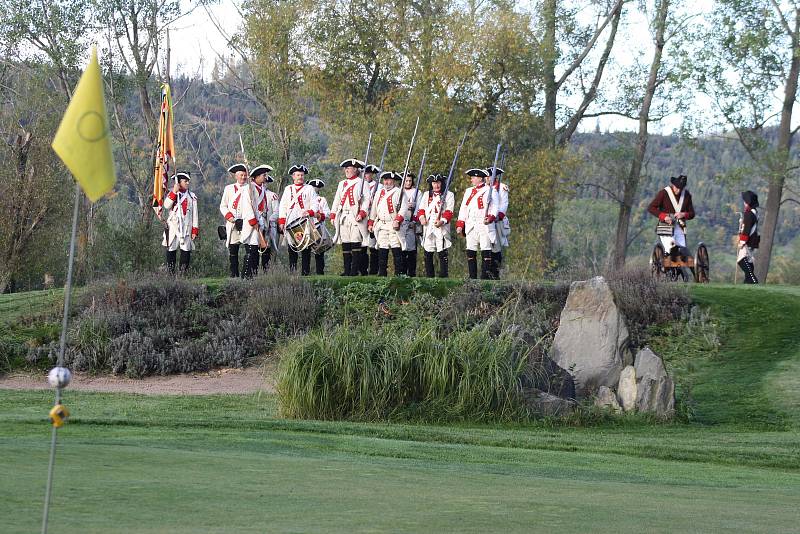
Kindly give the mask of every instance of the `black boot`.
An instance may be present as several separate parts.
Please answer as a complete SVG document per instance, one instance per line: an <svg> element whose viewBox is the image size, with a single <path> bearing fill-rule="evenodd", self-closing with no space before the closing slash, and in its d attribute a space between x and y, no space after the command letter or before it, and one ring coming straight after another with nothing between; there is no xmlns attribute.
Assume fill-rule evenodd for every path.
<svg viewBox="0 0 800 534"><path fill-rule="evenodd" d="M314 254L315 261L316 275L324 275L325 263L325 258L324 254Z"/></svg>
<svg viewBox="0 0 800 534"><path fill-rule="evenodd" d="M405 263L405 274L411 277L415 277L417 268L417 250L407 251L405 253L404 265Z"/></svg>
<svg viewBox="0 0 800 534"><path fill-rule="evenodd" d="M298 257L298 253L290 248L287 249L288 254L289 268L290 272L293 272L297 270Z"/></svg>
<svg viewBox="0 0 800 534"><path fill-rule="evenodd" d="M342 276L351 276L352 258L351 243L342 243L343 265L343 271Z"/></svg>
<svg viewBox="0 0 800 534"><path fill-rule="evenodd" d="M745 258L741 259L737 263L744 273L744 284L757 284L759 283L754 273L754 264Z"/></svg>
<svg viewBox="0 0 800 534"><path fill-rule="evenodd" d="M262 271L265 273L268 271L269 265L271 258L271 253L272 249L270 247L264 251L260 253L260 259Z"/></svg>
<svg viewBox="0 0 800 534"><path fill-rule="evenodd" d="M176 270L176 261L177 251L171 251L167 249L166 252L166 266L169 274L174 275Z"/></svg>
<svg viewBox="0 0 800 534"><path fill-rule="evenodd" d="M179 270L182 275L187 275L189 270L191 252L182 250L180 251L179 266Z"/></svg>
<svg viewBox="0 0 800 534"><path fill-rule="evenodd" d="M481 279L493 279L493 265L492 254L491 250L481 250L481 257L482 260L481 265Z"/></svg>
<svg viewBox="0 0 800 534"><path fill-rule="evenodd" d="M239 244L229 244L229 263L230 277L239 277L240 274L239 269L239 260L238 256L239 250Z"/></svg>
<svg viewBox="0 0 800 534"><path fill-rule="evenodd" d="M379 249L373 248L369 248L369 275L378 275L378 267Z"/></svg>
<svg viewBox="0 0 800 534"><path fill-rule="evenodd" d="M310 249L306 249L301 252L301 276L308 276L310 273L311 251Z"/></svg>
<svg viewBox="0 0 800 534"><path fill-rule="evenodd" d="M258 245L245 245L244 269L242 275L243 278L250 279L255 275L254 271L257 267L258 257Z"/></svg>
<svg viewBox="0 0 800 534"><path fill-rule="evenodd" d="M360 256L361 258L359 264L359 274L366 277L369 273L369 254L368 256L369 247L361 247L361 252Z"/></svg>
<svg viewBox="0 0 800 534"><path fill-rule="evenodd" d="M405 257L401 247L391 248L394 266L394 276L405 274L405 261L404 263ZM388 256L387 258L387 264L388 262Z"/></svg>
<svg viewBox="0 0 800 534"><path fill-rule="evenodd" d="M467 249L466 254L468 267L469 279L477 279L477 252L468 250Z"/></svg>
<svg viewBox="0 0 800 534"><path fill-rule="evenodd" d="M388 271L388 265L389 249L379 249L376 251L377 261L377 275L384 277L388 276L387 269Z"/></svg>
<svg viewBox="0 0 800 534"><path fill-rule="evenodd" d="M435 278L434 261L434 252L424 251L424 258L425 274L427 278Z"/></svg>
<svg viewBox="0 0 800 534"><path fill-rule="evenodd" d="M447 249L443 250L438 253L439 259L439 278L448 278L449 274L449 254Z"/></svg>
<svg viewBox="0 0 800 534"><path fill-rule="evenodd" d="M492 252L493 266L493 271L494 279L500 279L500 271L502 263L502 252Z"/></svg>
<svg viewBox="0 0 800 534"><path fill-rule="evenodd" d="M352 254L351 276L357 276L361 274L363 249L359 243L351 243L351 256Z"/></svg>

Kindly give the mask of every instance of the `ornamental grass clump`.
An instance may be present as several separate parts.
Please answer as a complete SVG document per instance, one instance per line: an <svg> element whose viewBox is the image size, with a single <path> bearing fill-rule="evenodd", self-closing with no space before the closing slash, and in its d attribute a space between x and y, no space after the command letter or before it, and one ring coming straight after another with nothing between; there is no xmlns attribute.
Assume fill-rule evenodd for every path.
<svg viewBox="0 0 800 534"><path fill-rule="evenodd" d="M441 338L434 329L403 331L389 328L379 331L364 326L342 325L327 332L314 331L290 344L282 351L277 386L281 414L286 417L320 419L382 420L397 418L409 418L435 421L464 419L471 420L511 419L525 415L520 396L522 376L527 364L527 351L523 342L511 335L490 336L488 328L480 327Z"/></svg>

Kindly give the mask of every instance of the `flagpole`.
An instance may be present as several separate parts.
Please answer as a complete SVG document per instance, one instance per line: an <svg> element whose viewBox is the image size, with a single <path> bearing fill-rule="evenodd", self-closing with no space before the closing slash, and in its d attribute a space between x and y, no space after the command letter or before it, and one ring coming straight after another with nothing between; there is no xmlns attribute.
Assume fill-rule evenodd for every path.
<svg viewBox="0 0 800 534"><path fill-rule="evenodd" d="M76 180L75 187L75 194L73 216L69 253L67 277L65 288L64 303L64 309L57 366L63 367L70 308L75 246L77 230L81 190L80 186ZM47 534L49 507L51 498L57 436L57 427L54 423L52 430L49 462L41 534ZM61 404L61 393L62 387L57 387L54 406Z"/></svg>

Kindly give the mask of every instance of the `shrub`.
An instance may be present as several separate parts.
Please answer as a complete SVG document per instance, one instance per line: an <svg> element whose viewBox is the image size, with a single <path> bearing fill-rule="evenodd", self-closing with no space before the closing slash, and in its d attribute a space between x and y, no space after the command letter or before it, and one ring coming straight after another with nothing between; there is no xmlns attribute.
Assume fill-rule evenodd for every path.
<svg viewBox="0 0 800 534"><path fill-rule="evenodd" d="M281 352L277 385L281 413L288 417L326 419L380 420L388 418L422 418L428 420L466 419L475 420L519 418L526 415L520 398L522 375L528 363L528 352L522 340L506 333L493 338L485 326L443 337L432 328L403 332L393 329L375 331L362 325L355 326L344 324L328 332L315 331L293 342Z"/></svg>

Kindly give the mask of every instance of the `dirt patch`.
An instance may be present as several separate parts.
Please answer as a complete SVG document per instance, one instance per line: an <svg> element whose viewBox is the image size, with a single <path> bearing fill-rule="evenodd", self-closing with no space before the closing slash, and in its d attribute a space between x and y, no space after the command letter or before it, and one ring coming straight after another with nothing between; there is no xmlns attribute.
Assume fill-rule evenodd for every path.
<svg viewBox="0 0 800 534"><path fill-rule="evenodd" d="M91 375L79 373L74 374L68 389L83 391L132 393L151 395L199 395L222 394L242 394L260 392L274 392L272 367L256 366L243 369L221 369L208 372L166 376L154 376L141 379L132 379L110 375ZM28 374L17 373L0 377L0 389L28 390L43 389L51 389L46 378L46 373Z"/></svg>

